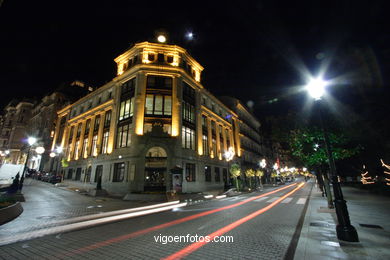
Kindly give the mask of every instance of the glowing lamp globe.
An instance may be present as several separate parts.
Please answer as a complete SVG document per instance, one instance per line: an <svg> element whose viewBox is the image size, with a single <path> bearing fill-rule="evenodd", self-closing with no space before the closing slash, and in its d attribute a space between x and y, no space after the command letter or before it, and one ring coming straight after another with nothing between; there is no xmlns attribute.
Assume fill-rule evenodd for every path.
<svg viewBox="0 0 390 260"><path fill-rule="evenodd" d="M43 154L45 150L45 148L40 146L41 147L38 147L35 149L36 153L41 154Z"/></svg>
<svg viewBox="0 0 390 260"><path fill-rule="evenodd" d="M28 143L30 146L36 143L37 139L34 137L29 137L27 141L28 141Z"/></svg>
<svg viewBox="0 0 390 260"><path fill-rule="evenodd" d="M324 95L325 91L325 87L326 87L328 83L322 79L320 78L314 78L310 80L306 86L306 89L311 97L312 97L316 100L319 100Z"/></svg>
<svg viewBox="0 0 390 260"><path fill-rule="evenodd" d="M157 38L158 42L163 43L167 42L166 41L166 37L163 35L159 35Z"/></svg>

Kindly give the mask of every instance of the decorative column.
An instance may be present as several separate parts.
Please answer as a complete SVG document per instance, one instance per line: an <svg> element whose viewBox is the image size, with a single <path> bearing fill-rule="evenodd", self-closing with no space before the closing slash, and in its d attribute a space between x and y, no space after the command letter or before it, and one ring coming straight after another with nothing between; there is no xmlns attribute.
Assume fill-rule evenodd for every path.
<svg viewBox="0 0 390 260"><path fill-rule="evenodd" d="M78 124L74 124L73 127L74 127L73 130L74 128L73 135L71 145L71 151L69 151L69 156L68 160L74 159L75 156L74 153L76 149L75 145L76 141L77 132L78 128Z"/></svg>
<svg viewBox="0 0 390 260"><path fill-rule="evenodd" d="M222 129L223 145L223 152L228 150L227 144L227 140L226 133L227 130L224 126Z"/></svg>
<svg viewBox="0 0 390 260"><path fill-rule="evenodd" d="M241 148L240 144L239 127L238 121L237 119L233 119L234 127L234 135L236 146L236 153L239 157L241 156L241 152L240 148Z"/></svg>
<svg viewBox="0 0 390 260"><path fill-rule="evenodd" d="M202 141L203 136L202 123L202 115L199 110L196 115L197 119L196 125L197 143L198 153L199 155L203 155L204 154L203 143L203 139Z"/></svg>
<svg viewBox="0 0 390 260"><path fill-rule="evenodd" d="M136 80L137 81L135 95L134 117L135 121L135 133L138 135L143 135L144 121L144 114L146 95L146 77L143 73L139 72L137 75Z"/></svg>
<svg viewBox="0 0 390 260"><path fill-rule="evenodd" d="M209 153L211 158L214 158L214 152L212 148L212 136L211 121L209 117L207 117L207 123L208 137Z"/></svg>
<svg viewBox="0 0 390 260"><path fill-rule="evenodd" d="M217 155L220 161L221 160L222 160L221 144L220 141L220 135L219 131L221 126L216 122L215 124L216 128L215 130L216 132L216 147Z"/></svg>
<svg viewBox="0 0 390 260"><path fill-rule="evenodd" d="M91 155L92 147L92 142L94 130L95 118L96 120L96 115L94 115L91 119L90 125L90 129L88 137L88 144L87 153L87 157Z"/></svg>
<svg viewBox="0 0 390 260"><path fill-rule="evenodd" d="M55 148L56 142L57 144L57 138L58 140L59 136L58 137L60 128L61 117L58 117L57 120L56 125L55 132L52 144L51 150L54 150Z"/></svg>
<svg viewBox="0 0 390 260"><path fill-rule="evenodd" d="M101 144L102 146L103 131L104 127L105 113L106 112L102 112L98 115L100 115L100 122L98 132L97 149L97 155L98 155L103 151L101 151L102 149Z"/></svg>
<svg viewBox="0 0 390 260"><path fill-rule="evenodd" d="M179 136L180 132L180 108L181 104L178 91L179 90L177 77L174 77L173 79L172 98L172 136Z"/></svg>

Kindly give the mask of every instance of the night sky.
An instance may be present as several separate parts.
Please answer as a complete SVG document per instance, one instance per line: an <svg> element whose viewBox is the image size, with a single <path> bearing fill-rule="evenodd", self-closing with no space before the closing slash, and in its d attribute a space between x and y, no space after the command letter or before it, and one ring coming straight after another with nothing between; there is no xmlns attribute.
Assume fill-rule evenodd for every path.
<svg viewBox="0 0 390 260"><path fill-rule="evenodd" d="M12 98L33 97L40 98L57 87L60 83L81 80L95 87L100 86L114 77L116 69L113 59L137 42L154 41L156 31L163 30L169 34L169 42L186 48L204 68L202 84L216 95L234 95L246 103L251 99L254 103L254 109L260 109L263 103L276 97L279 101L299 99L301 94L291 94L295 86L305 84L299 68L305 67L315 75L322 63L330 63L326 77L348 76L346 83L349 92L360 93L372 90L388 93L390 49L389 19L384 1L183 1L179 2L169 1L34 1L3 0L0 9L0 80L1 92L0 103L3 108ZM188 31L195 35L191 42L184 37Z"/></svg>

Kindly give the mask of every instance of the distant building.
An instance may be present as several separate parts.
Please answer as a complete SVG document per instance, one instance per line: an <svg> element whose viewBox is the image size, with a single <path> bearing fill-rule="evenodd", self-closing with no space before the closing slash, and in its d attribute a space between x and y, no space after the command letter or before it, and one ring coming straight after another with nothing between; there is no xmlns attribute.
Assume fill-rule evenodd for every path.
<svg viewBox="0 0 390 260"><path fill-rule="evenodd" d="M48 172L56 171L58 167L58 162L53 161L49 164L51 150L57 119L57 111L69 104L93 91L93 88L80 81L76 80L68 84L62 84L53 92L43 97L40 102L35 105L31 112L31 117L28 123L27 129L28 135L37 138L37 145L41 146L45 148L45 152L41 155L36 154L32 150L32 155L29 159L28 167L36 170Z"/></svg>
<svg viewBox="0 0 390 260"><path fill-rule="evenodd" d="M4 113L2 117L0 128L0 149L3 160L1 161L14 164L20 164L24 163L26 154L22 151L26 146L27 131L27 127L31 114L32 109L34 106L34 102L25 100L23 101L12 100L4 109Z"/></svg>
<svg viewBox="0 0 390 260"><path fill-rule="evenodd" d="M257 118L236 98L223 96L219 99L236 113L239 119L238 124L240 135L240 144L242 157L239 159L243 171L249 168L255 169L259 167L259 161L265 156L262 150L261 141L260 128L261 124Z"/></svg>
<svg viewBox="0 0 390 260"><path fill-rule="evenodd" d="M35 153L35 149L31 149L27 167L38 170L51 171L54 166L48 164L51 146L53 139L56 119L58 110L94 90L80 81L75 81L69 84L63 84L57 88L55 92L47 95L39 102L24 101L20 102L16 100L11 101L4 109L4 113L1 117L0 124L0 154L3 162L17 164L21 164L25 163L27 152L27 137L34 137L38 140L34 147L41 146L45 148L45 152L40 155Z"/></svg>
<svg viewBox="0 0 390 260"><path fill-rule="evenodd" d="M202 66L187 53L185 49L175 45L142 42L135 45L115 59L117 66L117 76L111 81L91 93L59 111L52 149L60 147L62 151L59 158L62 162L64 176L68 179L88 183L95 183L101 178L103 188L112 193L124 194L136 191L164 191L173 189L185 192L197 192L209 190L222 190L229 181L228 164L223 155L230 148L238 159L242 157L239 115L206 90L201 83Z"/></svg>

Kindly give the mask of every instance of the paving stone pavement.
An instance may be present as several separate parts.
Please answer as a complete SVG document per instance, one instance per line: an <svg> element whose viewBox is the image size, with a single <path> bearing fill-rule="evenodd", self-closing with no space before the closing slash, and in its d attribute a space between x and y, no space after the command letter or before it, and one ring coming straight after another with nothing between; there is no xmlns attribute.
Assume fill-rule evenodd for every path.
<svg viewBox="0 0 390 260"><path fill-rule="evenodd" d="M238 200L233 202L225 201L211 201L186 207L181 211L171 211L108 224L88 229L16 243L0 247L0 258L7 259L25 259L26 255L40 259L160 259L180 250L190 243L172 243L164 244L155 242L154 236L163 235L207 235L270 204L265 201L256 202L252 201L235 208L232 208L186 222L129 239L114 240L132 232L177 219L195 214L199 212L239 202L257 194L245 194L240 196ZM296 203L300 198L309 195L306 187L294 194L291 203L277 205L269 211L244 223L226 234L234 237L234 243L210 243L187 257L186 259L283 259L296 227L298 219L304 206ZM86 246L92 246L93 250L85 250ZM275 194L270 195L279 198L281 194Z"/></svg>
<svg viewBox="0 0 390 260"><path fill-rule="evenodd" d="M23 212L18 218L10 222L0 226L0 238L11 235L40 229L47 226L56 221L86 215L116 210L148 205L152 203L130 201L124 201L120 199L105 197L94 197L83 195L65 188L60 188L48 183L26 178L22 191L26 200L25 202L22 202Z"/></svg>
<svg viewBox="0 0 390 260"><path fill-rule="evenodd" d="M356 243L344 242L337 239L336 229L337 218L335 213L327 210L327 202L321 195L317 188L314 188L311 194L307 211L294 259L301 260L309 260L314 259L318 260L333 259L347 259L356 260L365 259L369 260L374 259L390 259L390 223L389 219L390 213L390 197L386 197L372 194L366 191L351 187L342 187L352 224L357 230L360 242ZM359 225L364 224L378 225L383 228L370 228Z"/></svg>

